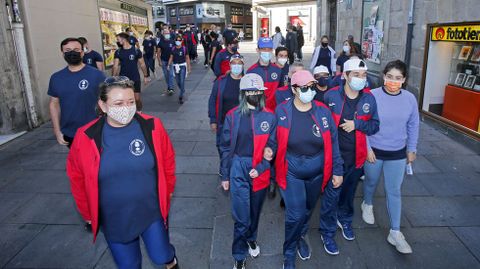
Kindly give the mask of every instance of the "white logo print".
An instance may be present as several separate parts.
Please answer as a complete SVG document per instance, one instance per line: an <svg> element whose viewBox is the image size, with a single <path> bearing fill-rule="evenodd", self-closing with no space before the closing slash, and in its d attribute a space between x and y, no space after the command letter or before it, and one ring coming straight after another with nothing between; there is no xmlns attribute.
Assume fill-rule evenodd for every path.
<svg viewBox="0 0 480 269"><path fill-rule="evenodd" d="M260 127L263 132L267 132L268 131L270 127L268 122L267 121L263 121L262 123L261 121Z"/></svg>
<svg viewBox="0 0 480 269"><path fill-rule="evenodd" d="M325 129L329 128L328 121L326 117L322 117L322 120L323 126Z"/></svg>
<svg viewBox="0 0 480 269"><path fill-rule="evenodd" d="M88 88L89 84L88 80L84 79L83 79L79 82L78 86L80 90L86 90Z"/></svg>
<svg viewBox="0 0 480 269"><path fill-rule="evenodd" d="M328 103L329 108L330 107L335 106L335 103L331 102L333 103Z"/></svg>
<svg viewBox="0 0 480 269"><path fill-rule="evenodd" d="M278 74L275 72L271 74L271 78L274 80L276 80L278 78Z"/></svg>
<svg viewBox="0 0 480 269"><path fill-rule="evenodd" d="M132 60L133 60L135 59L135 55L131 54L130 56L129 54L129 59Z"/></svg>
<svg viewBox="0 0 480 269"><path fill-rule="evenodd" d="M284 121L286 118L286 116L282 116L281 115L280 120Z"/></svg>
<svg viewBox="0 0 480 269"><path fill-rule="evenodd" d="M313 124L312 128L312 132L314 136L318 137L322 137L321 136L320 128L315 124Z"/></svg>
<svg viewBox="0 0 480 269"><path fill-rule="evenodd" d="M140 156L144 153L145 149L145 145L143 141L139 139L134 139L130 144L129 148L131 153L135 156Z"/></svg>
<svg viewBox="0 0 480 269"><path fill-rule="evenodd" d="M363 112L365 113L369 113L370 109L370 105L369 103L365 103L362 107Z"/></svg>
<svg viewBox="0 0 480 269"><path fill-rule="evenodd" d="M87 63L90 64L92 64L92 59L87 59Z"/></svg>

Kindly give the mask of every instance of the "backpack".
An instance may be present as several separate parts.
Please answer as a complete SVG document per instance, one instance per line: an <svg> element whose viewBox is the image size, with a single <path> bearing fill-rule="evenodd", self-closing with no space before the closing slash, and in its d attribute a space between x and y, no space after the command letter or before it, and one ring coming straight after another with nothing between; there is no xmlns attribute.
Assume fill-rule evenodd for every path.
<svg viewBox="0 0 480 269"><path fill-rule="evenodd" d="M281 39L280 44L283 46L285 46L286 42L286 40L284 36L282 35L281 34Z"/></svg>

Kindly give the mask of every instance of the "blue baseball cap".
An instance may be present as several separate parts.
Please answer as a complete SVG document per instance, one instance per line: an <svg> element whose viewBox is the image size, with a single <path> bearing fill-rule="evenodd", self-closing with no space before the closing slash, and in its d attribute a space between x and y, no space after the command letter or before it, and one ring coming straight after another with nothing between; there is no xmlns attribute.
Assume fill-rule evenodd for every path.
<svg viewBox="0 0 480 269"><path fill-rule="evenodd" d="M264 38L260 38L257 43L258 48L272 48L273 50L273 40L271 38L267 37L262 37Z"/></svg>

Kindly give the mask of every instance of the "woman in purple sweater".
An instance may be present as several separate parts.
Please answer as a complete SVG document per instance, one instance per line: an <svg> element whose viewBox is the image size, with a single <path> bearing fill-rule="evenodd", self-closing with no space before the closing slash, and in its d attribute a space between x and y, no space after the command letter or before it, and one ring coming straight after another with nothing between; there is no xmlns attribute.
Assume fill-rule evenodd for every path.
<svg viewBox="0 0 480 269"><path fill-rule="evenodd" d="M407 66L400 59L387 64L384 70L384 86L371 91L375 97L380 121L380 131L373 135L368 137L368 154L367 161L364 167L365 174L364 189L364 200L361 206L363 220L369 224L374 224L373 203L373 196L382 173L384 177L387 206L391 228L387 240L391 244L401 253L406 254L413 252L400 230L401 210L401 186L403 181L407 163L412 163L416 158L416 150L419 133L419 117L417 101L414 95L401 88L407 78Z"/></svg>

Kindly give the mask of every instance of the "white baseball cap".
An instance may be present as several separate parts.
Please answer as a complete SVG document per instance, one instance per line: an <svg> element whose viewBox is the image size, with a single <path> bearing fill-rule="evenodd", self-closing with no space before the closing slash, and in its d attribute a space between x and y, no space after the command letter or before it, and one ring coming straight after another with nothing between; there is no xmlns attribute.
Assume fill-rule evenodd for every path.
<svg viewBox="0 0 480 269"><path fill-rule="evenodd" d="M257 74L253 73L249 73L247 74L241 78L240 83L240 90L243 91L262 91L266 89L264 86L264 82L261 76Z"/></svg>
<svg viewBox="0 0 480 269"><path fill-rule="evenodd" d="M366 64L363 60L359 59L348 59L344 64L343 72L352 71L367 71L368 69Z"/></svg>
<svg viewBox="0 0 480 269"><path fill-rule="evenodd" d="M324 73L329 73L329 71L327 67L323 65L318 65L320 66L316 66L313 71L314 76L315 74Z"/></svg>

